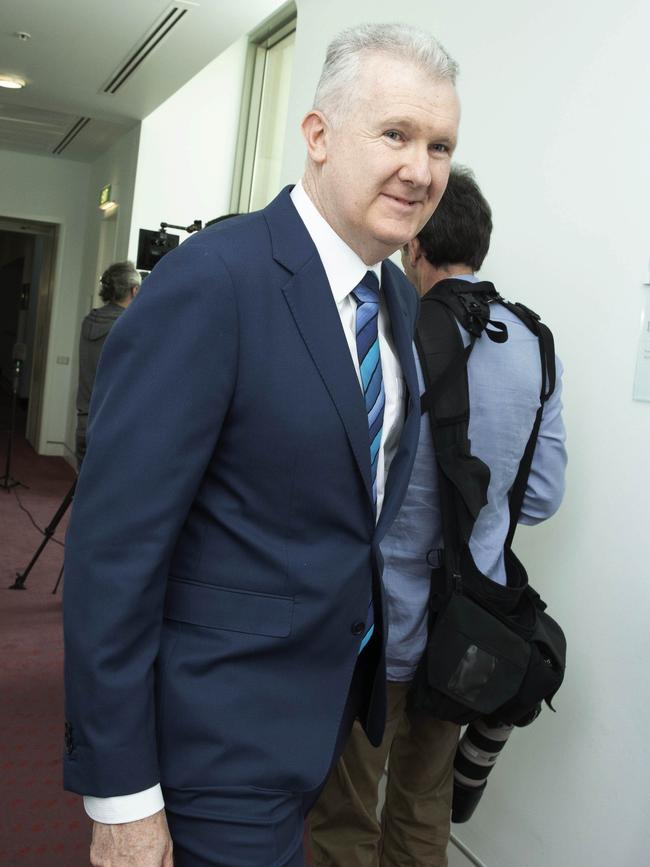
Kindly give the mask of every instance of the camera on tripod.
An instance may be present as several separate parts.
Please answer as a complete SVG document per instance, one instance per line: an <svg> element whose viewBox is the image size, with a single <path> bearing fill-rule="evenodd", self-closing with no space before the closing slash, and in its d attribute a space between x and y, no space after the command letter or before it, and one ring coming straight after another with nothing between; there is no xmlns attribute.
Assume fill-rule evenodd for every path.
<svg viewBox="0 0 650 867"><path fill-rule="evenodd" d="M168 233L166 229L171 228L181 229L190 234L201 230L203 225L201 220L195 219L190 225L186 226L164 222L160 222L160 229L156 230L140 229L136 264L137 270L151 271L164 255L177 247L180 239L179 235Z"/></svg>

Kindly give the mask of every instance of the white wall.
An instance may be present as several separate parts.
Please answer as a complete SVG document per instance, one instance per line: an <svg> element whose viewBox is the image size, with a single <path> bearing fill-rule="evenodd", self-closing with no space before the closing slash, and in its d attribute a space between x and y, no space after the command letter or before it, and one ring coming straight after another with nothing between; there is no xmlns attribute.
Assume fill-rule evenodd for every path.
<svg viewBox="0 0 650 867"><path fill-rule="evenodd" d="M46 368L43 408L43 423L38 451L47 454L63 454L67 430L67 409L70 398L73 364L62 365L55 363L58 356L70 357L74 342L84 245L90 167L85 163L0 150L0 216L30 219L58 224L59 230L52 298L51 326Z"/></svg>
<svg viewBox="0 0 650 867"><path fill-rule="evenodd" d="M104 153L95 160L90 167L88 190L86 201L87 210L86 231L83 244L82 277L74 315L74 337L67 353L71 355L71 377L66 408L66 440L69 449L74 450L76 419L76 393L78 378L78 343L81 321L93 306L93 297L96 293L102 266L99 262L102 226L106 218L98 206L100 190L107 184L111 184L111 196L118 204L116 212L109 217L115 222L111 228L111 239L114 232L114 249L111 261L120 261L127 258L140 134L139 123L121 137Z"/></svg>
<svg viewBox="0 0 650 867"><path fill-rule="evenodd" d="M214 60L142 122L129 250L130 258L136 258L139 228L157 229L162 221L188 226L195 218L206 221L228 212L240 110L247 45L247 39L242 37ZM169 230L184 239L188 236L182 231Z"/></svg>
<svg viewBox="0 0 650 867"><path fill-rule="evenodd" d="M116 222L115 259L126 258L128 251L140 138L140 122L123 135L104 153L93 162L90 175L88 232L86 240L86 248L87 254L84 261L84 293L91 297L94 284L100 275L96 271L97 257L100 239L100 227L105 217L98 207L99 193L106 184L111 184L111 196L119 205L113 218Z"/></svg>
<svg viewBox="0 0 650 867"><path fill-rule="evenodd" d="M56 223L60 229L55 258L55 273L51 304L51 319L42 414L43 421L38 447L39 453L65 456L74 464L75 401L77 377L78 337L81 318L90 310L93 291L97 283L96 265L102 216L97 205L101 188L108 182L117 201L115 259L125 258L127 254L139 133L138 125L125 134L93 164L0 150L0 215ZM60 356L70 359L67 365L58 364L56 360Z"/></svg>
<svg viewBox="0 0 650 867"><path fill-rule="evenodd" d="M328 40L342 27L366 20L399 20L430 28L462 65L459 86L463 107L459 160L472 166L495 212L494 242L484 271L506 295L526 301L552 325L565 367L565 402L570 454L567 497L559 515L545 526L519 533L517 544L534 582L569 635L569 666L565 685L557 698L557 715L547 712L529 729L516 732L492 775L486 795L472 821L454 831L488 867L642 867L650 862L650 797L648 793L650 708L649 642L650 570L647 558L650 406L631 400L643 281L650 255L650 114L648 110L650 5L640 0L621 0L617 3L553 0L544 3L402 0L397 15L394 0L329 0L299 0L296 54L282 181L295 181L303 171L304 151L297 127L311 100Z"/></svg>

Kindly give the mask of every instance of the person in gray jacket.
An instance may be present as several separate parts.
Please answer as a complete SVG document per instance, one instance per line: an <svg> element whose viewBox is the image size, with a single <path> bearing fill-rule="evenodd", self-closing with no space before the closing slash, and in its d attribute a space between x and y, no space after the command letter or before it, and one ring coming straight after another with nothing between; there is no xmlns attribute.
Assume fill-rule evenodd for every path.
<svg viewBox="0 0 650 867"><path fill-rule="evenodd" d="M92 310L84 319L82 323L79 348L79 376L77 396L76 456L80 467L86 448L86 432L91 395L97 368L104 343L115 322L129 305L137 293L141 283L141 276L131 261L113 263L106 269L101 278L100 298L105 302L103 306Z"/></svg>

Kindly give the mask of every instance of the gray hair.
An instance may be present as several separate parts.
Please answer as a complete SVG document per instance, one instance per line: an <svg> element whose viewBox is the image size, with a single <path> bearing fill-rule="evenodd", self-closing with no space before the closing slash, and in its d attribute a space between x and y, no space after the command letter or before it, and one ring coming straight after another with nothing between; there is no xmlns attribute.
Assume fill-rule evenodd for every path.
<svg viewBox="0 0 650 867"><path fill-rule="evenodd" d="M355 83L359 76L364 55L380 52L417 65L434 79L448 81L454 85L458 71L458 65L432 35L418 28L403 24L364 24L344 30L336 36L328 47L325 61L315 95L313 108L326 112L330 121L337 124L350 108L356 92Z"/></svg>
<svg viewBox="0 0 650 867"><path fill-rule="evenodd" d="M141 283L141 276L132 261L116 262L109 266L104 272L100 280L101 284L100 297L105 302L119 302L125 300L133 286L139 287Z"/></svg>

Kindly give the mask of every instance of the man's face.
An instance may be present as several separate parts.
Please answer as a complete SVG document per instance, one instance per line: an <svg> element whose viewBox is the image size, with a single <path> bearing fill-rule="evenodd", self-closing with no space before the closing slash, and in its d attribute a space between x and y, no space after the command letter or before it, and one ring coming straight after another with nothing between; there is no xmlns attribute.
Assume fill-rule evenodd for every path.
<svg viewBox="0 0 650 867"><path fill-rule="evenodd" d="M322 211L336 232L370 265L385 258L416 235L434 211L446 187L452 155L456 142L460 111L456 90L450 82L434 80L413 64L375 53L364 60L358 85L358 94L350 111L336 128L327 124L323 139L323 157L317 183L317 192Z"/></svg>

